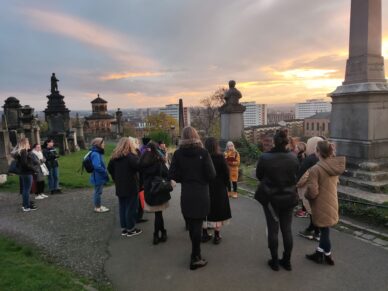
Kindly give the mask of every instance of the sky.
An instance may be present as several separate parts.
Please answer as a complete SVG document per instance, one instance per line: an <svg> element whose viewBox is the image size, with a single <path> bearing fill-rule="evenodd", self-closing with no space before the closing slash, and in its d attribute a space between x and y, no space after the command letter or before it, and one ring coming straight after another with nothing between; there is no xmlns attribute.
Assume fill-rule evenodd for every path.
<svg viewBox="0 0 388 291"><path fill-rule="evenodd" d="M181 97L186 107L198 105L201 98L209 96L220 87L227 87L228 81L234 79L243 95L242 101L254 101L267 104L295 103L314 98L324 98L343 82L348 49L350 8L350 0L177 0L68 0L64 1L52 0L2 0L0 15L0 93L2 104L7 97L14 96L20 100L22 105L28 104L40 111L46 107L50 86L50 73L55 72L59 81L58 85L68 108L75 111L92 109L90 103L98 94L108 102L108 109L123 108L156 107L178 102ZM388 58L388 20L388 6L383 2L383 55Z"/></svg>

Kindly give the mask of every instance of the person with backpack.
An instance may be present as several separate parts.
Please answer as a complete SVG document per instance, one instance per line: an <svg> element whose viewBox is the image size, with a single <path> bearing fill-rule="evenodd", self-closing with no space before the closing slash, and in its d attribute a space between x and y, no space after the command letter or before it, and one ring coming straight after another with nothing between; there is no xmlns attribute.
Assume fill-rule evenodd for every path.
<svg viewBox="0 0 388 291"><path fill-rule="evenodd" d="M129 138L123 137L119 141L111 156L108 166L108 170L114 182L116 195L119 201L119 209L120 225L122 229L121 235L124 236L131 237L140 234L142 231L136 228L137 213L139 200L138 201L139 183L139 177L138 173L139 169L139 159L134 145Z"/></svg>
<svg viewBox="0 0 388 291"><path fill-rule="evenodd" d="M271 151L262 154L259 159L256 170L256 177L260 180L260 184L255 194L255 199L262 204L267 223L268 233L268 247L272 256L268 263L272 270L279 271L279 265L289 271L292 269L290 260L293 244L292 232L291 228L293 213L293 208L298 204L298 196L296 190L296 180L299 163L295 154L287 150L288 141L288 132L285 128L277 131L274 137L274 146ZM279 225L282 233L284 249L282 260L278 260L278 239Z"/></svg>
<svg viewBox="0 0 388 291"><path fill-rule="evenodd" d="M59 166L58 161L59 155L58 155L54 146L54 140L50 138L44 142L43 147L43 155L46 160L46 165L49 171L48 180L48 182L49 190L52 195L54 194L58 194L62 193L60 188L59 187L59 172L58 170Z"/></svg>
<svg viewBox="0 0 388 291"><path fill-rule="evenodd" d="M91 143L92 147L90 150L90 153L88 157L83 160L85 165L85 159L90 159L93 169L90 176L90 182L94 187L93 204L94 202L94 211L97 213L102 213L110 210L106 207L101 205L101 196L103 192L103 188L105 184L109 181L109 177L104 161L104 156L103 158L105 145L103 138L98 137L93 139Z"/></svg>
<svg viewBox="0 0 388 291"><path fill-rule="evenodd" d="M18 174L20 178L22 194L22 212L28 212L37 209L30 199L30 195L32 184L33 179L33 175L36 174L32 158L32 155L30 151L30 144L28 138L21 138L19 142L15 148L12 152L12 155L16 161L17 166L18 170Z"/></svg>

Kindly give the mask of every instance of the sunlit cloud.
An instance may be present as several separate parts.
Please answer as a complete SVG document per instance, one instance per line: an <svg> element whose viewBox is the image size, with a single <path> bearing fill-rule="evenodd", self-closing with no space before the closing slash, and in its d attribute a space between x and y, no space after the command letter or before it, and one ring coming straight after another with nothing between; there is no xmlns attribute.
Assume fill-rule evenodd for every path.
<svg viewBox="0 0 388 291"><path fill-rule="evenodd" d="M144 78L162 76L163 74L164 73L156 72L126 72L122 73L114 73L110 74L100 77L100 79L105 81L112 80L117 80L133 78Z"/></svg>
<svg viewBox="0 0 388 291"><path fill-rule="evenodd" d="M302 79L321 78L325 78L330 77L331 74L336 72L336 70L315 69L295 69L293 70L289 70L281 72L278 73L283 77L287 79Z"/></svg>

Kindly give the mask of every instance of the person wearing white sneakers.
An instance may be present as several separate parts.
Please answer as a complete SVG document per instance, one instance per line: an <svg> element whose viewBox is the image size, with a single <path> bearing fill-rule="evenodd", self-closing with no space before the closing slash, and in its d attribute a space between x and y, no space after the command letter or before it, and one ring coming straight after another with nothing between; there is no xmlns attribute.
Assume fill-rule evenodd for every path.
<svg viewBox="0 0 388 291"><path fill-rule="evenodd" d="M105 165L103 156L104 154L105 143L103 138L98 137L98 138L93 139L91 145L92 145L91 152L89 155L93 166L93 171L90 177L90 183L94 186L94 190L93 201L95 206L94 211L98 213L102 213L110 210L106 207L101 205L101 197L103 190L104 185L109 181L108 173Z"/></svg>
<svg viewBox="0 0 388 291"><path fill-rule="evenodd" d="M31 155L35 170L36 174L33 177L36 186L35 189L36 200L40 200L49 197L42 192L44 192L45 184L45 176L48 176L49 172L45 164L45 159L41 150L41 145L39 144L34 144L32 148Z"/></svg>

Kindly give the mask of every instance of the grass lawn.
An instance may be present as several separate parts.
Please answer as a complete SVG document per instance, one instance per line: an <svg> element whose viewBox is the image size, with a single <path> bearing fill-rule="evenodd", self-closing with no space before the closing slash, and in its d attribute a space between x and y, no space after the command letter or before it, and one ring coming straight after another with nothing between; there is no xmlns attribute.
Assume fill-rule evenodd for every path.
<svg viewBox="0 0 388 291"><path fill-rule="evenodd" d="M74 274L62 268L58 267L43 260L37 252L29 247L17 244L11 240L0 236L0 290L18 291L27 290L87 290L92 287L98 290L113 290L110 286L93 282L87 279Z"/></svg>
<svg viewBox="0 0 388 291"><path fill-rule="evenodd" d="M87 154L87 150L83 150L70 154L71 155L62 156L58 159L59 163L59 178L60 186L64 188L70 189L75 188L84 188L91 187L89 180L90 174L84 171L82 175L80 171L83 157ZM19 192L19 179L17 175L8 176L7 183L0 185L0 192ZM105 149L105 155L104 155L106 163L107 164L110 158L112 152L116 144L107 143ZM46 180L46 188L47 186L47 178Z"/></svg>

